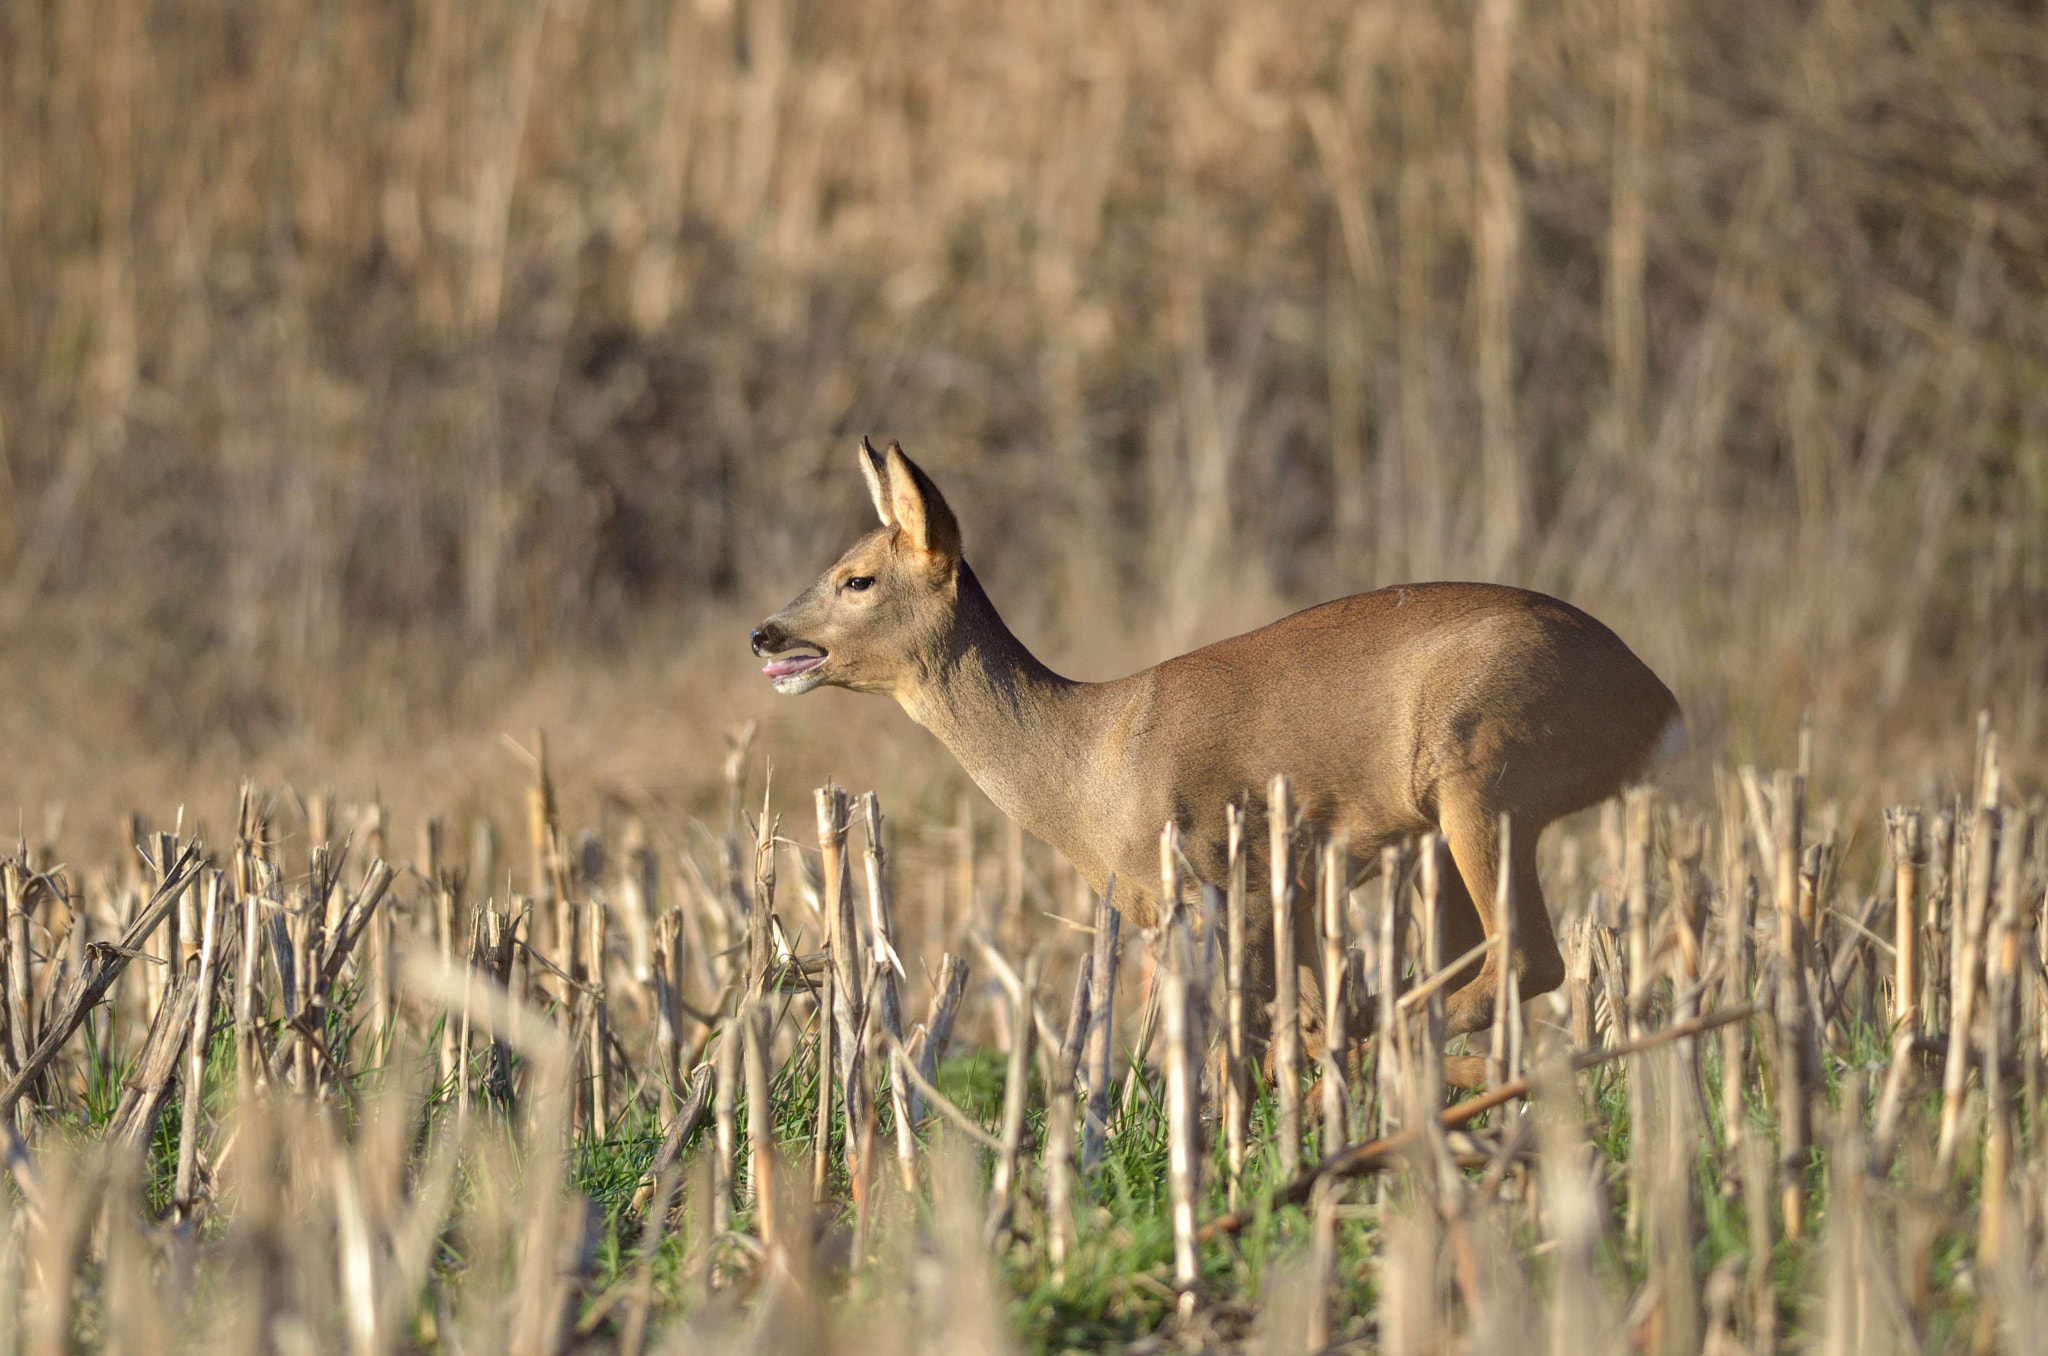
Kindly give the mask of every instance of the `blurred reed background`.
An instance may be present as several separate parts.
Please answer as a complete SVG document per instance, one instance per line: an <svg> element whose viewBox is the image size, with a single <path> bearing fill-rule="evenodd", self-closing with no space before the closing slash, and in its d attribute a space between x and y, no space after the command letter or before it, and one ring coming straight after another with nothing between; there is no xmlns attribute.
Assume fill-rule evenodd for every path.
<svg viewBox="0 0 2048 1356"><path fill-rule="evenodd" d="M716 784L718 732L771 712L769 751L799 761L906 726L878 703L813 697L809 715L774 706L743 655L743 628L809 579L866 517L850 449L860 433L901 438L951 495L995 598L1053 663L1102 678L1326 597L1411 578L1486 576L1557 591L1609 621L1672 682L1712 751L1782 759L1802 710L1847 770L1958 765L1942 734L1995 707L2015 772L2038 760L2048 531L2048 28L2036 3L1632 0L1327 3L794 3L789 0L342 0L339 4L20 0L0 8L0 730L11 764L0 802L60 800L111 831L113 799L294 771L293 758L358 749L381 778L461 784L502 729L549 725L563 773L609 749L615 783ZM912 740L902 766L859 770L884 790L947 766Z"/></svg>
<svg viewBox="0 0 2048 1356"><path fill-rule="evenodd" d="M1290 1351L1366 1333L1365 1254L1378 1249L1384 1350L1442 1350L1456 1329L1442 1236L1478 1239L1457 1279L1473 1350L1770 1350L1949 1350L2039 1334L2048 1191L2038 832L2048 551L2048 29L2039 0L1373 0L1369 3L763 0L13 0L0 6L0 843L23 838L5 866L7 1131L0 1346L288 1350L523 1349L713 1343L709 1235L772 1238L781 1148L806 1142L833 1203L826 1042L752 1013L823 1014L815 939L856 934L844 811L784 868L795 952L767 966L778 810L797 827L832 774L890 806L900 898L905 956L928 963L987 907L1035 934L977 941L963 1043L1011 1032L1002 1095L963 1096L1024 1207L997 1297L970 1159L924 1158L943 1245L916 1266L879 1174L873 1313L920 1315L934 1351L1000 1350L999 1311L1045 1348L1083 1318L1127 1338L1200 1289ZM835 694L777 703L743 638L870 519L852 456L860 434L902 439L960 511L974 563L1021 634L1065 672L1108 677L1322 598L1412 578L1493 577L1556 591L1610 622L1680 693L1700 752L1657 820L1646 797L1555 833L1548 877L1569 922L1571 1045L1686 1039L1593 1080L1596 1154L1563 1087L1533 1196L1524 1140L1429 1137L1436 1166L1389 1190L1386 1239L1320 1188L1296 1300L1251 1312L1269 1252L1193 1245L1226 1221L1184 1172L1203 1005L1167 956L1165 1079L1146 1074L1150 1005L1124 1073L1111 1179L1174 1186L1172 1273L1161 1209L1069 1175L1080 983L1004 979L1027 946L1079 944L1035 914L1092 907L1043 851L995 828L944 755L884 703ZM796 1227L788 1305L759 1303L765 1351L871 1346L858 1306L818 1326ZM659 1120L672 1132L643 1187L667 1201L707 1113L727 1178L687 1184L688 1276L635 1187ZM1032 1221L1030 1034L1068 1011L1045 1167L1048 1228ZM1436 1084L1420 1057L1353 1086L1424 1130ZM1766 1022L1684 1034L1708 980L1777 1005ZM1720 1108L1664 1090L1711 1049ZM1119 1041L1105 1016L1084 1080L1107 1101ZM511 978L554 1022L448 977ZM740 1150L759 1212L726 1230ZM1346 916L1328 891L1324 961L1345 964ZM1245 1202L1276 1183L1261 1122ZM234 978L233 1035L198 996ZM1814 774L1706 780L1716 761Z"/></svg>

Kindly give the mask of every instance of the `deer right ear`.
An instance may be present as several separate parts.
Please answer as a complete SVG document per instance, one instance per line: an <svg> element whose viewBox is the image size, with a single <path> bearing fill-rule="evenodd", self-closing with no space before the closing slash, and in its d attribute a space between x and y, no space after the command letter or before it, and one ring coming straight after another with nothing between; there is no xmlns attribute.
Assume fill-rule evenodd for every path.
<svg viewBox="0 0 2048 1356"><path fill-rule="evenodd" d="M891 497L888 514L915 550L936 561L958 561L962 549L958 524L940 492L925 473L903 453L898 443L892 441L884 455L885 481Z"/></svg>
<svg viewBox="0 0 2048 1356"><path fill-rule="evenodd" d="M860 466L882 526L891 528L898 525L892 513L887 482L887 465L883 454L874 449L867 437L863 436L860 443Z"/></svg>

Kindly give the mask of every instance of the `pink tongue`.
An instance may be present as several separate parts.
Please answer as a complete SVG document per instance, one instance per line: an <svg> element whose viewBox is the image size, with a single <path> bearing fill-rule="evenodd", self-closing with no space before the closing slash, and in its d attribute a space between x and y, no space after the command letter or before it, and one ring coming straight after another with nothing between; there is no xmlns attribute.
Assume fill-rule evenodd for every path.
<svg viewBox="0 0 2048 1356"><path fill-rule="evenodd" d="M771 660L762 669L763 674L771 679L797 674L807 670L822 662L822 656L804 656L791 658Z"/></svg>

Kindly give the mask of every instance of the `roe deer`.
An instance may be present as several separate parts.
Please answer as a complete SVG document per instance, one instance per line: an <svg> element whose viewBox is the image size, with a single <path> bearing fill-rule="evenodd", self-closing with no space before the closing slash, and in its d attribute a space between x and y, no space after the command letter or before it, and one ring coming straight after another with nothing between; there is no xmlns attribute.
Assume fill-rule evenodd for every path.
<svg viewBox="0 0 2048 1356"><path fill-rule="evenodd" d="M1536 872L1538 833L1553 820L1617 794L1680 729L1678 704L1666 686L1604 625L1561 600L1512 587L1451 582L1404 585L1328 602L1112 682L1073 682L1048 670L1011 634L962 556L958 523L931 479L892 443L883 455L863 440L859 460L882 525L861 538L807 590L752 633L752 647L778 691L792 695L830 684L891 697L943 742L997 807L1066 855L1098 891L1114 872L1119 906L1140 927L1157 921L1159 833L1169 819L1179 827L1190 864L1209 882L1226 877L1226 804L1244 807L1247 850L1264 851L1264 796L1273 773L1289 773L1305 827L1343 842L1356 862L1376 863L1381 845L1440 828L1458 869L1442 874L1442 955L1456 958L1494 933L1500 814L1509 815L1513 958L1525 999L1554 990L1565 974ZM1451 1035L1489 1024L1500 956L1495 953L1454 980L1446 1008ZM1263 1015L1274 989L1270 908L1248 908L1247 1012ZM1353 1034L1368 1032L1372 1007L1352 995ZM1299 930L1307 942L1314 891L1304 891ZM1248 880L1266 881L1266 866L1254 858Z"/></svg>

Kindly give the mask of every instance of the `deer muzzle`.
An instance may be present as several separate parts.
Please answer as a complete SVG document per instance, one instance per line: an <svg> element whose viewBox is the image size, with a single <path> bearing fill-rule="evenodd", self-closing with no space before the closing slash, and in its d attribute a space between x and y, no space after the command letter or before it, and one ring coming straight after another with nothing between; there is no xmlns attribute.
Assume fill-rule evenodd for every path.
<svg viewBox="0 0 2048 1356"><path fill-rule="evenodd" d="M753 631L750 638L753 654L768 660L761 671L779 690L791 693L807 689L810 684L801 682L802 677L826 661L827 653L823 647L790 637L772 619Z"/></svg>

